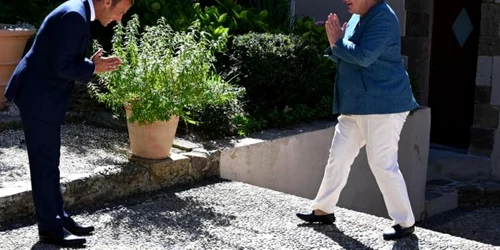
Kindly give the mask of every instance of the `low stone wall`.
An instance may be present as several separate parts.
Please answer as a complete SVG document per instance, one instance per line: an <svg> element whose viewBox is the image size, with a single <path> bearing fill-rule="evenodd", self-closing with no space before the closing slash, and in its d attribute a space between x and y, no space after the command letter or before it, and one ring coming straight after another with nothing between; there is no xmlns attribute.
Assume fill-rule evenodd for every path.
<svg viewBox="0 0 500 250"><path fill-rule="evenodd" d="M96 173L89 174L84 176L75 176L63 182L62 187L65 206L69 209L77 207L86 207L95 205L129 196L133 194L147 192L178 184L196 182L214 176L218 176L219 170L219 153L209 154L205 152L192 151L179 154L171 154L171 159L160 161L155 161L132 159L130 164L104 168ZM31 190L29 186L12 189L0 189L0 226L9 222L28 217L33 216L34 212Z"/></svg>
<svg viewBox="0 0 500 250"><path fill-rule="evenodd" d="M222 178L243 182L307 198L314 198L319 187L327 160L335 123L322 123L312 126L297 129L295 133L275 136L261 135L257 138L248 138L238 143L235 147L221 152L220 161L220 174ZM399 148L399 158L400 168L406 181L413 210L417 220L425 219L425 192L429 146L430 120L430 108L421 108L409 115L402 131ZM382 196L367 163L366 154L363 148L353 164L347 184L343 191L339 201L339 206L379 216L388 217Z"/></svg>

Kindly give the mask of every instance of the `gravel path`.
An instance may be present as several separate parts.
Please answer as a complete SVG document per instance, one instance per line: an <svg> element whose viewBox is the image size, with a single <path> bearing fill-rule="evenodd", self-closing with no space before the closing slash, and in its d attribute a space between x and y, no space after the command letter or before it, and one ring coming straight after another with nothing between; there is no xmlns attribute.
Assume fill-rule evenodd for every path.
<svg viewBox="0 0 500 250"><path fill-rule="evenodd" d="M126 133L121 133L110 129L96 128L91 126L70 124L71 125L63 125L61 137L62 141L60 165L61 177L63 178L73 174L93 173L96 168L128 163L128 153L129 155L128 136ZM7 130L0 133L0 187L9 185L15 182L29 182L29 166L23 130Z"/></svg>
<svg viewBox="0 0 500 250"><path fill-rule="evenodd" d="M423 222L418 225L435 231L453 235L464 238L498 246L500 246L500 207L484 207L480 208L461 208L443 213L432 217Z"/></svg>
<svg viewBox="0 0 500 250"><path fill-rule="evenodd" d="M196 186L181 187L141 196L89 210L81 211L75 218L79 221L92 222L96 227L96 233L88 238L87 249L468 249L494 249L489 245L425 229L418 227L414 236L397 241L384 241L380 233L391 224L389 220L340 208L337 212L338 221L335 226L314 226L303 224L293 214L308 208L312 201L294 196L237 182L227 182L221 181L204 183ZM27 225L12 230L0 232L0 249L59 249L52 246L37 243L38 239L36 225Z"/></svg>

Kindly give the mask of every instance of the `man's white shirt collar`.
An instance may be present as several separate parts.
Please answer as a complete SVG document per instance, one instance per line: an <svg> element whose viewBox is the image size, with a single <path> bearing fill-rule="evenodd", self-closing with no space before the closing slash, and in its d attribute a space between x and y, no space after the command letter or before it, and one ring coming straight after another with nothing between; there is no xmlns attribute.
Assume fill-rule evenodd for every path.
<svg viewBox="0 0 500 250"><path fill-rule="evenodd" d="M87 0L89 4L90 8L90 21L94 21L95 19L95 11L93 3L93 0Z"/></svg>

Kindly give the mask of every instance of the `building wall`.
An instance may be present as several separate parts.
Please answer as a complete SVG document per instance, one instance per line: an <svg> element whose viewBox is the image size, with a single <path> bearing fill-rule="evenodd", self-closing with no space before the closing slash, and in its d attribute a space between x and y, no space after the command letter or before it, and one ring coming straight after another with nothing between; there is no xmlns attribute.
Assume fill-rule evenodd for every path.
<svg viewBox="0 0 500 250"><path fill-rule="evenodd" d="M499 118L500 96L500 1L490 0L483 0L481 10L481 25L476 74L475 103L473 125L471 129L471 143L469 149L469 154L488 157L492 159L493 174L500 175L500 137ZM415 78L419 85L420 89L419 103L424 105L428 104L429 74L432 36L433 10L434 0L406 0L406 35L403 39L403 54L409 56L409 72L413 73Z"/></svg>
<svg viewBox="0 0 500 250"><path fill-rule="evenodd" d="M473 154L491 157L493 174L500 175L500 134L499 119L500 97L500 1L490 0L483 0L481 11L481 26L476 79L474 122L473 127L471 131L472 135L472 141L469 152Z"/></svg>
<svg viewBox="0 0 500 250"><path fill-rule="evenodd" d="M432 30L433 8L433 0L406 0L405 4L406 16L406 33L402 40L402 54L408 56L408 70L413 84L415 84L417 89L415 96L419 104L424 106L428 106L429 84L430 64L431 52Z"/></svg>

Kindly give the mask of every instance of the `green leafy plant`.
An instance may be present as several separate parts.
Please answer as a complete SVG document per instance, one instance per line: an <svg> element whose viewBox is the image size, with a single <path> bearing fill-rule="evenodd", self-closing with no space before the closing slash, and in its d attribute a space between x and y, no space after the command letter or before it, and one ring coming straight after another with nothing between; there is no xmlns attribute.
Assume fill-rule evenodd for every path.
<svg viewBox="0 0 500 250"><path fill-rule="evenodd" d="M192 113L193 119L198 121L196 125L186 124L191 125L186 127L192 131L197 132L201 138L212 139L221 138L238 135L245 135L249 132L246 126L250 122L240 102L225 102L227 103L216 105L209 105L200 110L193 110Z"/></svg>
<svg viewBox="0 0 500 250"><path fill-rule="evenodd" d="M328 62L317 49L301 37L295 35L250 33L245 35L235 37L229 54L228 65L229 69L225 69L230 75L235 77L235 83L246 89L246 110L255 121L265 121L265 127L280 127L303 121L326 118L331 114L333 101L334 64Z"/></svg>
<svg viewBox="0 0 500 250"><path fill-rule="evenodd" d="M269 14L267 10L259 10L255 8L247 7L238 4L236 0L217 0L210 4L202 3L205 1L177 0L146 0L139 1L132 7L131 12L138 14L141 22L147 25L154 24L159 17L164 17L174 30L184 30L190 26L193 21L199 20L202 29L217 37L223 33L228 28L230 34L242 34L250 31L263 32L268 31L270 18Z"/></svg>
<svg viewBox="0 0 500 250"><path fill-rule="evenodd" d="M322 51L329 46L329 44L326 32L324 25L324 22L314 22L313 18L307 17L303 17L295 20L292 30L292 33L301 37L308 43L318 49L318 51Z"/></svg>
<svg viewBox="0 0 500 250"><path fill-rule="evenodd" d="M167 121L172 116L178 116L185 121L192 122L190 115L190 110L200 110L209 105L219 105L229 102L234 102L244 93L244 89L234 87L215 72L213 65L215 59L212 51L224 44L228 35L222 35L216 40L211 39L207 33L200 30L200 22L194 22L187 31L174 31L166 22L165 18L160 18L155 26L146 26L143 33L139 33L140 26L138 16L134 15L125 27L119 24L115 27L115 34L113 38L113 54L122 58L123 64L116 72L103 73L100 78L100 84L92 85L89 92L99 100L105 103L117 113L121 113L125 104L131 105L132 115L128 120L142 124L147 124L161 120Z"/></svg>
<svg viewBox="0 0 500 250"><path fill-rule="evenodd" d="M240 0L239 3L244 6L248 6L256 9L260 11L267 11L269 19L267 20L269 24L270 28L278 33L288 31L290 28L290 20L291 22L290 9L291 5L290 0L272 0L274 1L266 0Z"/></svg>

